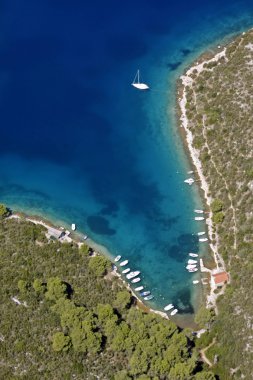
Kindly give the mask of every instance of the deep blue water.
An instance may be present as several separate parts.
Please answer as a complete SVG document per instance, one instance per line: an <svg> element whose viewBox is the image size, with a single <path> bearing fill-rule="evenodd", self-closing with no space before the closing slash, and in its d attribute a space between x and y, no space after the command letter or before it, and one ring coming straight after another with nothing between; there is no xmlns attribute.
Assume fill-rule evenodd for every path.
<svg viewBox="0 0 253 380"><path fill-rule="evenodd" d="M189 252L200 250L193 234L204 227L193 221L193 208L203 206L196 187L184 186L183 181L190 166L177 130L175 120L175 81L183 71L205 48L253 25L253 1L162 1L130 0L123 2L111 0L62 1L50 0L41 2L8 0L0 2L0 200L13 208L48 216L67 225L75 221L79 231L86 232L92 239L106 248L113 257L119 253L130 261L130 268L142 270L142 282L156 295L152 306L161 307L173 301L183 313L193 313L195 302L192 282L193 276L183 269ZM129 86L139 67L144 79L151 87L151 91L142 93Z"/></svg>

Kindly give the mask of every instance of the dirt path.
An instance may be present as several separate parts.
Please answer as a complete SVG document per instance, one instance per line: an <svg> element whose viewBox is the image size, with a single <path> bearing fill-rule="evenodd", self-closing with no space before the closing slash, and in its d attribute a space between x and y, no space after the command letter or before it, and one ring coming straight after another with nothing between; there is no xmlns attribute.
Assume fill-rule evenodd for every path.
<svg viewBox="0 0 253 380"><path fill-rule="evenodd" d="M208 367L212 367L213 365L213 363L206 357L205 353L209 348L215 344L216 340L215 337L210 344L205 348L201 350L200 351L200 356L203 361L204 362L210 366Z"/></svg>

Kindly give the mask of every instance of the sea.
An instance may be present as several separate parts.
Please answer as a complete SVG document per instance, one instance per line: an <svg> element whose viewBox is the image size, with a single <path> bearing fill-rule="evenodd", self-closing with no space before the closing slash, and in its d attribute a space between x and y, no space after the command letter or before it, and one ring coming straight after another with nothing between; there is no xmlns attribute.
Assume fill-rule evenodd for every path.
<svg viewBox="0 0 253 380"><path fill-rule="evenodd" d="M83 0L63 1L9 0L0 2L0 201L13 209L48 218L59 225L69 228L74 222L79 233L88 235L91 243L113 260L117 254L128 260L131 270L140 270L141 281L131 287L142 285L155 296L148 306L161 311L166 304L173 303L179 310L179 318L192 318L203 296L202 285L193 285L193 279L200 279L200 274L187 273L185 267L191 251L206 257L210 255L207 244L199 245L196 233L205 230L205 224L194 220L194 208L205 208L197 182L190 187L183 182L193 168L184 146L177 120L177 80L191 63L206 50L227 42L231 37L253 26L253 2L244 0L203 1L135 0L121 1ZM144 82L150 86L150 91L138 91L131 84L138 69Z"/></svg>

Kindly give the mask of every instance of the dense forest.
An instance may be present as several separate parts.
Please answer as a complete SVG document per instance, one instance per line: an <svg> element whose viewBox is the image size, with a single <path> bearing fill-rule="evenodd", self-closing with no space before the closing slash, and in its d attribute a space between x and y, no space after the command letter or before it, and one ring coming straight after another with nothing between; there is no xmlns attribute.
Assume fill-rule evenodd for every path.
<svg viewBox="0 0 253 380"><path fill-rule="evenodd" d="M0 222L0 261L1 265L0 290L1 299L0 308L0 378L5 380L28 379L106 379L125 380L129 379L214 380L214 376L199 359L199 346L198 341L189 329L181 330L172 322L152 313L145 313L137 308L131 294L123 287L122 283L117 277L112 275L110 262L102 256L91 255L89 247L85 245L79 248L75 243L61 243L56 240L47 240L45 236L45 228L27 221L2 218Z"/></svg>
<svg viewBox="0 0 253 380"><path fill-rule="evenodd" d="M207 345L212 344L205 354L214 365L213 370L219 375L220 379L252 379L253 367L253 303L251 297L253 290L253 214L252 210L253 200L253 52L253 31L251 30L239 36L225 47L225 54L218 59L207 62L201 72L195 69L190 76L192 80L186 88L187 104L186 104L190 130L194 136L193 145L198 153L202 164L204 174L209 184L210 195L214 198L219 200L219 208L214 217L215 232L213 240L218 236L219 251L224 259L231 278L231 282L223 296L218 299L218 307L219 312L211 332L200 339Z"/></svg>

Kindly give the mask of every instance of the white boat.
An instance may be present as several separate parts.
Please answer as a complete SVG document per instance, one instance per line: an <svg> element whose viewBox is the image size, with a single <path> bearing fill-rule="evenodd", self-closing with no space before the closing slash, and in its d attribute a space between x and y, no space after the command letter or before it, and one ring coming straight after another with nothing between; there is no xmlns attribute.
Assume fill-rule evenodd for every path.
<svg viewBox="0 0 253 380"><path fill-rule="evenodd" d="M139 277L134 278L131 282L133 283L136 283L141 281L141 278Z"/></svg>
<svg viewBox="0 0 253 380"><path fill-rule="evenodd" d="M195 264L199 262L197 260L189 259L188 262L188 264Z"/></svg>
<svg viewBox="0 0 253 380"><path fill-rule="evenodd" d="M208 241L208 238L201 238L200 237L199 242L204 242Z"/></svg>
<svg viewBox="0 0 253 380"><path fill-rule="evenodd" d="M76 226L73 222L71 225L72 232L73 231L77 230L76 229Z"/></svg>
<svg viewBox="0 0 253 380"><path fill-rule="evenodd" d="M184 181L184 182L190 185L192 185L194 183L194 179L193 178L189 178L185 180Z"/></svg>
<svg viewBox="0 0 253 380"><path fill-rule="evenodd" d="M204 211L199 209L195 209L194 212L197 213L201 214L205 212Z"/></svg>
<svg viewBox="0 0 253 380"><path fill-rule="evenodd" d="M198 284L199 282L199 280L193 280L193 284Z"/></svg>
<svg viewBox="0 0 253 380"><path fill-rule="evenodd" d="M188 264L186 267L187 270L196 268L198 266L195 264Z"/></svg>
<svg viewBox="0 0 253 380"><path fill-rule="evenodd" d="M187 174L193 174L195 172L193 171L188 171Z"/></svg>
<svg viewBox="0 0 253 380"><path fill-rule="evenodd" d="M118 262L121 258L121 256L119 255L115 257L117 258L114 259L115 262Z"/></svg>
<svg viewBox="0 0 253 380"><path fill-rule="evenodd" d="M134 289L136 291L140 291L144 289L144 286L140 286Z"/></svg>
<svg viewBox="0 0 253 380"><path fill-rule="evenodd" d="M164 308L165 311L168 311L172 309L173 307L174 309L174 305L172 304L168 304L170 305L166 305Z"/></svg>
<svg viewBox="0 0 253 380"><path fill-rule="evenodd" d="M178 312L178 309L175 309L169 314L173 316L174 315Z"/></svg>
<svg viewBox="0 0 253 380"><path fill-rule="evenodd" d="M139 275L140 273L140 271L134 271L132 272L131 272L125 276L127 277L125 278L129 279L133 278Z"/></svg>
<svg viewBox="0 0 253 380"><path fill-rule="evenodd" d="M125 274L129 273L131 269L129 268L126 269L121 272L124 274Z"/></svg>
<svg viewBox="0 0 253 380"><path fill-rule="evenodd" d="M194 219L197 221L201 221L205 219L204 217L195 217Z"/></svg>
<svg viewBox="0 0 253 380"><path fill-rule="evenodd" d="M187 272L194 272L198 271L198 268L192 268L187 270L189 271Z"/></svg>
<svg viewBox="0 0 253 380"><path fill-rule="evenodd" d="M206 232L204 231L200 232L198 232L197 235L200 236L204 235Z"/></svg>
<svg viewBox="0 0 253 380"><path fill-rule="evenodd" d="M120 266L124 266L128 264L128 260L125 260L121 262L120 265Z"/></svg>
<svg viewBox="0 0 253 380"><path fill-rule="evenodd" d="M198 257L198 254L194 253L189 253L189 256L194 257Z"/></svg>
<svg viewBox="0 0 253 380"><path fill-rule="evenodd" d="M149 86L147 84L143 83L140 82L140 73L138 69L137 72L135 76L133 83L132 81L132 86L133 86L138 89L141 90L145 90L149 89Z"/></svg>
<svg viewBox="0 0 253 380"><path fill-rule="evenodd" d="M145 297L151 294L151 292L149 291L145 291L143 292L142 292L139 294L143 297Z"/></svg>
<svg viewBox="0 0 253 380"><path fill-rule="evenodd" d="M148 301L149 300L153 299L155 297L153 295L149 295L145 297L144 296L144 300Z"/></svg>
<svg viewBox="0 0 253 380"><path fill-rule="evenodd" d="M83 240L87 240L88 239L88 235L84 235L83 238Z"/></svg>

